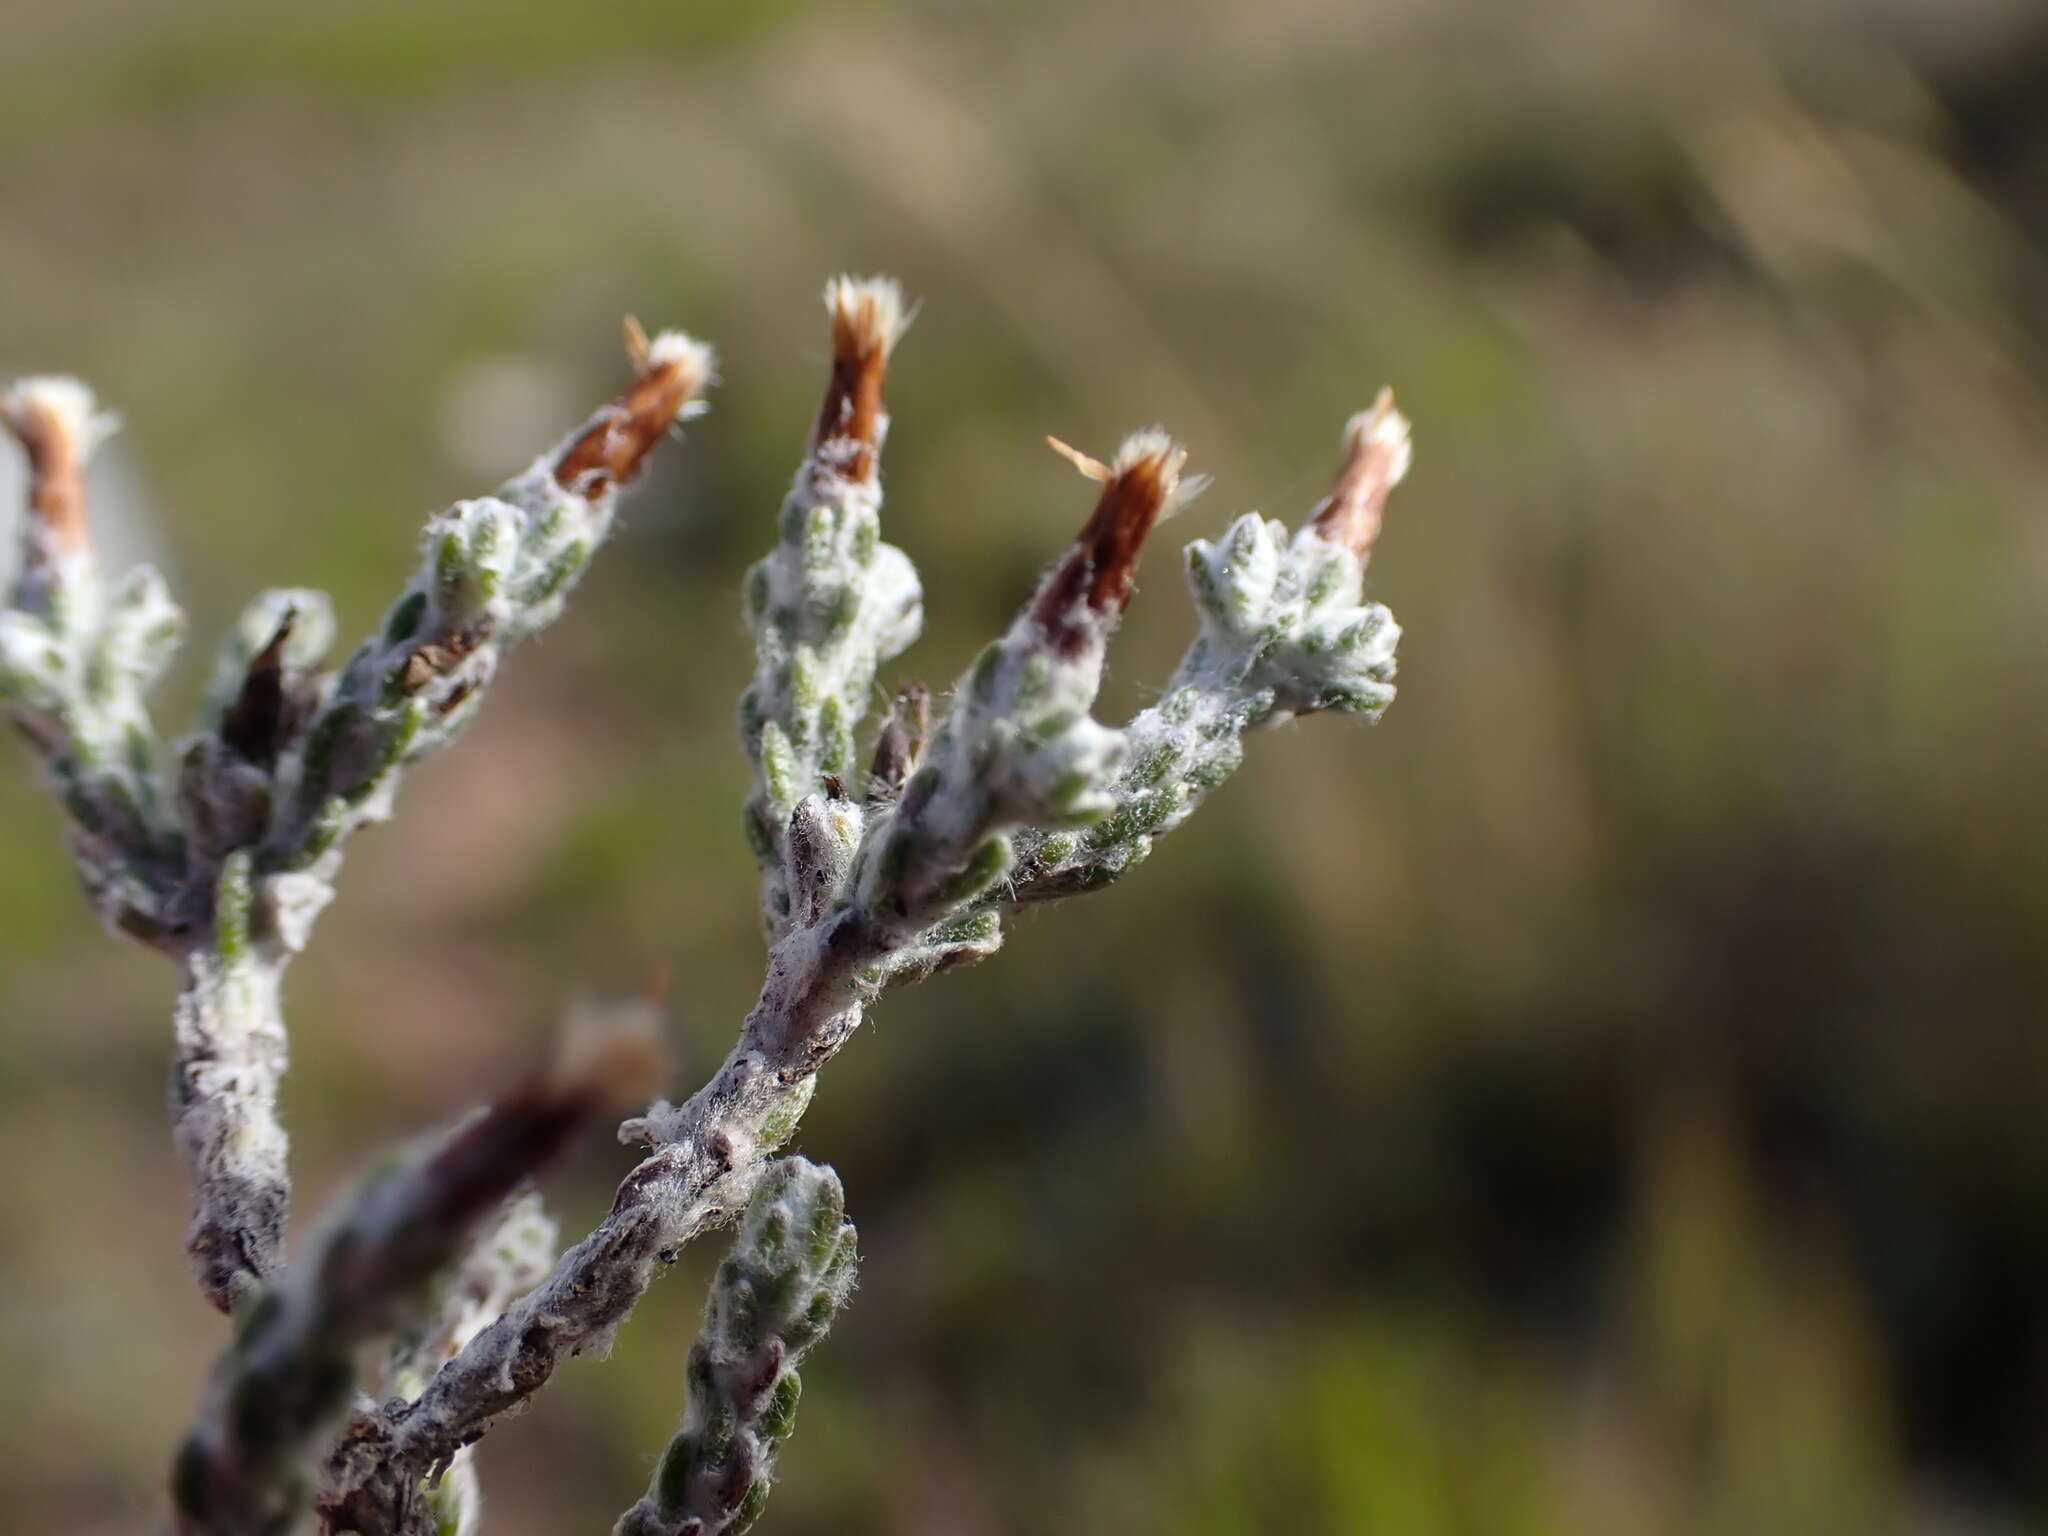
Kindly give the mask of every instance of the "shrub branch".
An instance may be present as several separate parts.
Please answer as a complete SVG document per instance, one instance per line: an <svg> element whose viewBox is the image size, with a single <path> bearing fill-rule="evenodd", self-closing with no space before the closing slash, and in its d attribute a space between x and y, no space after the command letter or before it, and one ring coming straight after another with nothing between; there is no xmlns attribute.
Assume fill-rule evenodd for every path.
<svg viewBox="0 0 2048 1536"><path fill-rule="evenodd" d="M1017 907L1101 888L1137 864L1239 765L1251 729L1326 710L1376 719L1392 699L1398 625L1363 589L1389 495L1409 465L1408 427L1387 394L1348 424L1335 483L1297 530L1250 513L1185 553L1200 629L1158 703L1119 727L1093 717L1106 657L1149 535L1200 489L1181 446L1156 428L1131 434L1106 462L1055 444L1096 487L1094 506L1009 627L980 651L943 701L908 683L861 750L880 669L917 639L924 594L909 557L880 538L887 374L907 313L893 281L837 279L827 287L832 368L768 554L747 574L743 603L756 654L738 725L754 774L743 823L760 868L767 974L735 1044L712 1078L679 1104L660 1099L619 1129L644 1151L599 1227L556 1258L553 1228L517 1186L596 1104L591 1074L556 1070L364 1185L296 1267L281 1268L288 1181L274 1098L286 1059L282 973L329 899L348 837L387 814L406 765L460 733L510 644L551 622L610 525L615 496L710 378L710 352L684 336L627 330L631 384L519 478L428 521L420 569L381 625L337 671L321 670L333 626L325 597L302 589L260 595L223 645L200 724L166 783L142 695L175 648L183 620L152 571L101 583L85 533L84 464L106 424L82 385L26 379L0 405L32 468L21 568L0 623L0 696L60 795L87 890L112 926L168 951L181 965L174 1099L179 1141L197 1190L191 1244L208 1295L241 1318L178 1465L176 1501L184 1532L239 1536L285 1530L310 1494L326 1531L395 1536L471 1531L478 1501L467 1449L574 1355L602 1356L635 1303L688 1241L747 1212L685 1371L684 1423L621 1533L704 1536L744 1529L758 1511L795 1397L794 1359L824 1331L852 1285L853 1244L836 1175L778 1152L793 1136L824 1068L884 991L992 954ZM355 1395L357 1346L386 1339L376 1399Z"/></svg>

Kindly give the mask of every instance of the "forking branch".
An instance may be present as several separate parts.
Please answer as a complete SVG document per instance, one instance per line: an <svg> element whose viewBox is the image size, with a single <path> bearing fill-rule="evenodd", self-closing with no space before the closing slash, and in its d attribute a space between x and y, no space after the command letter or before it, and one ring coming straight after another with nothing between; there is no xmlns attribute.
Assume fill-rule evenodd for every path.
<svg viewBox="0 0 2048 1536"><path fill-rule="evenodd" d="M768 970L736 1043L712 1079L679 1104L661 1100L620 1128L646 1155L621 1183L607 1218L548 1268L528 1210L516 1261L478 1270L451 1245L429 1264L492 1277L468 1287L458 1324L414 1325L386 1400L361 1399L325 1447L303 1437L244 1479L229 1435L199 1431L216 1498L185 1503L189 1531L286 1530L297 1506L276 1471L314 1458L312 1502L327 1530L401 1536L473 1523L476 1484L463 1452L576 1354L600 1355L653 1279L691 1239L752 1207L688 1375L690 1409L664 1469L620 1529L709 1535L742 1529L758 1512L794 1397L785 1365L820 1333L851 1285L851 1233L792 1246L792 1221L838 1232L842 1200L830 1171L775 1156L795 1131L825 1066L883 991L992 954L1016 906L1101 888L1135 865L1237 767L1252 728L1328 709L1375 719L1391 699L1398 626L1362 589L1388 495L1409 464L1408 427L1387 396L1349 423L1335 485L1296 531L1252 513L1187 553L1201 629L1158 703L1120 727L1092 717L1106 656L1148 535L1198 491L1182 447L1156 428L1132 434L1107 462L1058 446L1097 487L1094 509L1012 624L974 659L937 714L924 688L906 684L866 753L859 740L880 669L917 638L924 599L913 563L880 537L887 373L906 315L893 282L837 279L826 290L834 357L825 396L767 554L743 588L757 664L740 709L740 736L755 770L743 824L760 865ZM334 674L317 670L333 625L318 593L265 593L229 639L201 731L181 746L174 790L161 785L142 692L168 659L180 619L151 572L105 593L82 532L83 463L99 427L89 394L67 381L25 380L5 404L35 472L22 574L0 626L0 690L65 799L86 884L110 923L179 959L177 1118L198 1194L191 1248L216 1303L348 1324L304 1335L328 1345L399 1327L383 1310L339 1307L331 1257L284 1269L285 1145L273 1108L284 1056L280 977L328 899L348 835L387 814L404 766L460 731L510 643L550 622L607 529L617 492L709 379L709 350L672 332L649 340L629 326L634 379L618 399L496 494L431 519L422 567L381 628ZM823 1299L815 1327L784 1304L805 1285Z"/></svg>

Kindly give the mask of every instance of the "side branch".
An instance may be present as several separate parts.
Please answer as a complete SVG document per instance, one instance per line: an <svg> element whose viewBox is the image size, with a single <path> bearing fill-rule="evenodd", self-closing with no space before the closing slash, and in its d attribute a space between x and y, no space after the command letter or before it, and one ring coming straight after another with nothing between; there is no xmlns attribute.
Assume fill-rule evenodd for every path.
<svg viewBox="0 0 2048 1536"><path fill-rule="evenodd" d="M551 623L610 527L616 495L676 420L689 415L713 368L710 349L674 331L650 339L628 322L633 379L619 396L493 496L461 504L429 520L420 569L381 627L336 674L321 670L334 627L326 596L306 590L264 592L249 606L222 648L197 731L185 740L169 785L143 697L176 648L184 617L148 567L111 586L96 568L85 523L84 462L110 426L83 385L65 378L26 378L0 397L0 421L23 446L31 472L19 572L0 617L0 701L37 755L73 824L72 847L89 894L108 925L165 951L181 968L172 1092L176 1141L196 1191L188 1245L207 1296L223 1311L279 1267L289 1193L285 1140L274 1107L288 1052L281 1005L283 972L333 893L346 841L362 826L385 818L407 765L460 734L510 645Z"/></svg>
<svg viewBox="0 0 2048 1536"><path fill-rule="evenodd" d="M616 492L709 380L712 356L702 345L671 331L650 340L629 322L626 336L635 376L622 394L495 496L461 504L429 521L420 571L377 635L361 645L338 675L317 670L333 628L324 597L314 593L267 593L250 608L223 658L213 729L186 749L179 797L186 824L184 991L178 1010L177 1133L195 1183L195 1213L188 1243L207 1293L221 1307L279 1266L287 1201L286 1142L273 1108L287 1053L280 1003L283 972L332 896L347 841L360 827L386 818L407 765L461 733L511 643L548 625L609 529Z"/></svg>
<svg viewBox="0 0 2048 1536"><path fill-rule="evenodd" d="M207 1390L198 1421L178 1454L171 1484L179 1531L190 1536L267 1536L289 1529L307 1494L306 1461L344 1414L352 1396L357 1349L419 1307L429 1279L463 1251L473 1233L600 1108L646 1082L653 1061L651 1039L638 1013L628 1013L596 1040L571 1041L555 1066L400 1163L371 1175L326 1226L303 1262L252 1301ZM349 1529L346 1511L321 1510L331 1530ZM393 1492L403 1506L423 1498L415 1482Z"/></svg>
<svg viewBox="0 0 2048 1536"><path fill-rule="evenodd" d="M86 522L85 467L91 452L115 426L83 384L65 377L25 378L0 395L0 423L21 445L29 466L27 515L22 521L17 572L0 613L0 702L40 764L71 825L71 842L79 873L97 912L111 928L160 945L178 883L178 853L158 774L158 745L144 699L182 639L183 619L154 569L139 566L116 585L104 580L93 555Z"/></svg>
<svg viewBox="0 0 2048 1536"><path fill-rule="evenodd" d="M878 668L915 640L922 622L922 590L907 555L882 540L880 455L888 424L883 393L891 354L907 323L901 294L892 280L838 278L825 287L833 350L830 375L798 469L778 516L776 545L747 573L746 620L755 640L756 672L740 703L740 735L756 774L745 812L745 830L762 871L762 924L771 944L788 930L794 918L788 873L790 819L800 803L834 783L852 782L859 762L857 735L870 704ZM845 840L850 848L859 833L849 826Z"/></svg>
<svg viewBox="0 0 2048 1536"><path fill-rule="evenodd" d="M834 1172L791 1157L774 1164L760 1182L729 1257L719 1266L706 1309L703 1331L687 1358L685 1419L661 1459L645 1495L618 1520L613 1536L738 1536L754 1525L771 1489L776 1451L790 1432L802 1387L795 1366L829 1327L853 1287L857 1266L855 1229L844 1218L843 1192Z"/></svg>
<svg viewBox="0 0 2048 1536"><path fill-rule="evenodd" d="M1411 457L1409 425L1384 389L1373 407L1350 418L1343 435L1343 458L1330 492L1317 503L1298 532L1252 513L1240 518L1216 541L1197 540L1187 548L1187 575L1201 620L1200 630L1158 704L1137 715L1122 732L1128 761L1109 792L1109 812L1091 827L1068 830L1036 828L1019 836L1019 860L1008 883L988 898L993 910L1099 890L1149 855L1157 839L1180 824L1240 765L1247 731L1327 709L1375 720L1392 699L1399 626L1385 608L1364 598L1365 575L1391 492L1407 472Z"/></svg>

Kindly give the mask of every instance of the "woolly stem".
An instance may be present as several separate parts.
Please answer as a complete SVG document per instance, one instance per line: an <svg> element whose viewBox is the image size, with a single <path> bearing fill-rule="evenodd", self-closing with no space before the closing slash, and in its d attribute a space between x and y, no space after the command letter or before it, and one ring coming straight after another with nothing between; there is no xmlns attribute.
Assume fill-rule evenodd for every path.
<svg viewBox="0 0 2048 1536"><path fill-rule="evenodd" d="M217 1365L196 1424L178 1453L171 1485L179 1529L186 1536L282 1536L307 1501L309 1456L351 1404L358 1347L421 1308L434 1275L465 1251L478 1228L601 1107L646 1084L652 1060L645 1016L631 1009L614 1017L594 1044L571 1043L552 1067L398 1162L371 1173L325 1225L303 1260L239 1309L237 1334ZM401 1509L418 1510L426 1501L415 1477L392 1490ZM349 1510L322 1509L330 1530L352 1528ZM405 1514L396 1529L417 1529L416 1514Z"/></svg>
<svg viewBox="0 0 2048 1536"><path fill-rule="evenodd" d="M194 1195L186 1245L207 1298L225 1311L279 1268L289 1204L288 1139L276 1116L276 1094L287 1063L287 1039L280 998L281 972L275 964L245 957L230 962L217 952L189 954L173 1018L176 1050L172 1081L175 1141L186 1164Z"/></svg>
<svg viewBox="0 0 2048 1536"><path fill-rule="evenodd" d="M829 1328L853 1287L857 1266L855 1228L844 1220L844 1195L834 1172L792 1157L771 1165L749 1206L740 1232L713 1280L701 1335L688 1356L685 1420L662 1457L646 1494L619 1519L614 1536L740 1536L759 1516L773 1482L775 1453L791 1430L801 1385L795 1366Z"/></svg>

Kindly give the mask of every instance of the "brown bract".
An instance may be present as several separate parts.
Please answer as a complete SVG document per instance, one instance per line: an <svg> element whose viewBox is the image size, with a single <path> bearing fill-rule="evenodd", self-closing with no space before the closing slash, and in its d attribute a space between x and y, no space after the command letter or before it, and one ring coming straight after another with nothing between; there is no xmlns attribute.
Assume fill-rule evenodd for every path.
<svg viewBox="0 0 2048 1536"><path fill-rule="evenodd" d="M568 492L595 499L614 485L631 480L643 461L707 381L702 359L696 353L652 347L638 324L629 317L626 323L626 346L636 368L636 379L613 402L601 409L557 457L553 472L556 483Z"/></svg>
<svg viewBox="0 0 2048 1536"><path fill-rule="evenodd" d="M1128 604L1141 548L1177 489L1184 451L1161 435L1135 452L1128 446L1113 469L1053 441L1053 446L1075 462L1085 475L1102 482L1102 490L1092 514L1075 541L1044 580L1032 609L1032 617L1064 655L1076 653L1105 621L1113 622Z"/></svg>
<svg viewBox="0 0 2048 1536"><path fill-rule="evenodd" d="M1329 494L1319 502L1310 517L1310 524L1325 539L1348 547L1361 556L1369 555L1378 536L1390 491L1406 471L1409 454L1407 422L1396 410L1391 390L1383 388L1372 409L1353 419L1345 438L1346 456Z"/></svg>
<svg viewBox="0 0 2048 1536"><path fill-rule="evenodd" d="M31 393L20 391L0 401L0 417L22 446L29 460L30 478L29 501L31 512L49 533L58 551L81 554L89 547L85 513L84 470L86 445L77 441L72 429L59 415Z"/></svg>
<svg viewBox="0 0 2048 1536"><path fill-rule="evenodd" d="M451 1235L467 1229L503 1202L518 1185L556 1157L573 1134L599 1112L622 1103L643 1102L662 1072L657 1012L649 1003L624 1003L579 1011L572 1019L552 1064L466 1121L396 1184L381 1239L350 1249L347 1263L329 1270L326 1283L375 1311L389 1298L417 1286L446 1257Z"/></svg>
<svg viewBox="0 0 2048 1536"><path fill-rule="evenodd" d="M879 448L887 423L884 397L888 360L899 322L899 306L892 291L873 284L840 283L832 291L833 362L831 375L813 431L811 447L814 462L825 443L842 445L840 453L832 455L831 470L851 482L862 485L874 479Z"/></svg>
<svg viewBox="0 0 2048 1536"><path fill-rule="evenodd" d="M329 1263L322 1280L330 1303L379 1317L399 1297L420 1284L449 1256L450 1234L464 1232L501 1204L526 1179L553 1160L602 1103L600 1096L564 1090L538 1079L503 1096L463 1125L399 1184L379 1239L345 1248L343 1263Z"/></svg>
<svg viewBox="0 0 2048 1536"><path fill-rule="evenodd" d="M284 745L295 735L313 703L313 691L303 676L293 677L285 665L284 654L298 617L296 609L287 609L270 640L250 661L237 697L221 718L220 735L223 742L250 763L266 769L274 767Z"/></svg>

